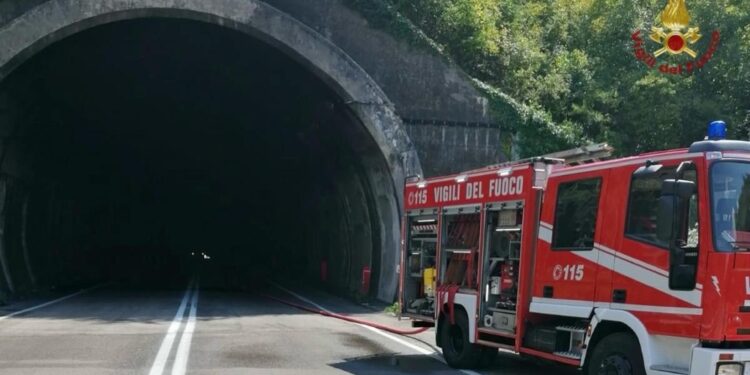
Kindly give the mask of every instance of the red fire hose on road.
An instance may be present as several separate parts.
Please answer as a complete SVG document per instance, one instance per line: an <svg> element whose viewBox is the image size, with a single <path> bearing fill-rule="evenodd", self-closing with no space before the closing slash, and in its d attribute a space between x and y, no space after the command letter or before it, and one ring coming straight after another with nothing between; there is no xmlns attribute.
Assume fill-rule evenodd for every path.
<svg viewBox="0 0 750 375"><path fill-rule="evenodd" d="M350 322L364 325L400 335L414 335L426 331L428 327L419 328L407 330L386 326L381 324L331 312L315 308L312 308L304 305L268 295L262 294L262 296L275 301L295 308L309 312Z"/></svg>

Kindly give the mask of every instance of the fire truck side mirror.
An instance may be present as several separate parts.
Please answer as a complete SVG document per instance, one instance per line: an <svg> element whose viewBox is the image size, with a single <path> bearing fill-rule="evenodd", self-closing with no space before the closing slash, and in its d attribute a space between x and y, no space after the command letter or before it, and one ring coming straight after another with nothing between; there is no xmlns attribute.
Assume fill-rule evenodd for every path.
<svg viewBox="0 0 750 375"><path fill-rule="evenodd" d="M692 264L685 264L685 250L688 222L688 208L691 197L696 193L696 185L693 181L669 179L663 181L657 216L657 237L660 242L667 244L670 252L670 268L669 283L670 289L679 290L691 290L695 288L696 280L696 267Z"/></svg>
<svg viewBox="0 0 750 375"><path fill-rule="evenodd" d="M665 180L664 185L672 185L673 194L677 196L681 201L686 202L696 193L696 185L694 182L686 180ZM663 186L662 193L664 193L664 186Z"/></svg>
<svg viewBox="0 0 750 375"><path fill-rule="evenodd" d="M673 243L677 238L677 233L675 225L679 226L686 218L683 213L688 201L695 191L695 185L692 181L668 179L663 181L662 186L657 215L657 239L663 243Z"/></svg>
<svg viewBox="0 0 750 375"><path fill-rule="evenodd" d="M695 289L696 285L696 265L690 264L680 264L678 265L670 266L669 281L669 289L676 290L689 291Z"/></svg>
<svg viewBox="0 0 750 375"><path fill-rule="evenodd" d="M662 194L659 199L659 203L657 215L657 238L661 243L668 244L672 243L672 232L674 220L673 214L674 216L676 205L676 197L672 194Z"/></svg>

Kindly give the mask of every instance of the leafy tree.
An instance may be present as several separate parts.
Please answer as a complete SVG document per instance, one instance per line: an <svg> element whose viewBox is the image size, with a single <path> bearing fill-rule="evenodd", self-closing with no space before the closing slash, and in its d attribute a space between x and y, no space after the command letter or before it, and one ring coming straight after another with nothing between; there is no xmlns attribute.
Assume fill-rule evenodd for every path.
<svg viewBox="0 0 750 375"><path fill-rule="evenodd" d="M657 50L658 45L647 39L651 26L657 23L666 0L369 0L384 5L396 16L404 17L443 52L477 80L478 87L488 93L499 122L515 127L522 156L545 153L592 141L605 141L614 145L622 155L687 145L702 137L706 123L713 119L724 119L729 122L732 137L746 139L750 136L750 2L739 0L687 0L692 23L700 27L703 37L695 48L699 53L706 50L714 28L721 32L721 43L711 62L701 70L691 75L666 75L648 68L634 57L631 33L639 29L649 51ZM685 62L685 56L661 56L660 62Z"/></svg>

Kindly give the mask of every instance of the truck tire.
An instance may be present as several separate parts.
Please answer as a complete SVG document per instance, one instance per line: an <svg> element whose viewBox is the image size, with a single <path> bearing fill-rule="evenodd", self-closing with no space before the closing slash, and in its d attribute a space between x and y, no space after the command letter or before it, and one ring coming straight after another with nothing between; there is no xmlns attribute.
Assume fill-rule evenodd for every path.
<svg viewBox="0 0 750 375"><path fill-rule="evenodd" d="M459 369L466 369L479 368L482 364L484 348L478 345L469 342L469 329L468 318L466 314L463 310L456 309L455 314L455 324L451 325L447 317L442 317L439 339L445 361L451 367Z"/></svg>
<svg viewBox="0 0 750 375"><path fill-rule="evenodd" d="M644 375L646 374L640 346L636 337L629 333L619 332L605 337L594 347L588 365L587 375Z"/></svg>

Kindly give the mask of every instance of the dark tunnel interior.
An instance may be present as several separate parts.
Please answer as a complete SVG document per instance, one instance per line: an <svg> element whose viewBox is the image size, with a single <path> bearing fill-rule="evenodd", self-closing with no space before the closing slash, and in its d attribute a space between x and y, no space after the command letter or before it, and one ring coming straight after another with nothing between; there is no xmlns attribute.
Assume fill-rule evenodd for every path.
<svg viewBox="0 0 750 375"><path fill-rule="evenodd" d="M0 189L3 235L0 255L3 265L0 287L9 294L89 285L109 281L141 288L184 287L185 280L198 272L205 287L246 288L269 278L322 280L341 292L359 294L361 268L373 267L373 290L376 286L381 218L369 176L377 163L385 164L375 142L333 89L302 63L248 34L204 22L163 18L150 18L115 22L85 30L51 44L19 66L0 85L2 151Z"/></svg>

